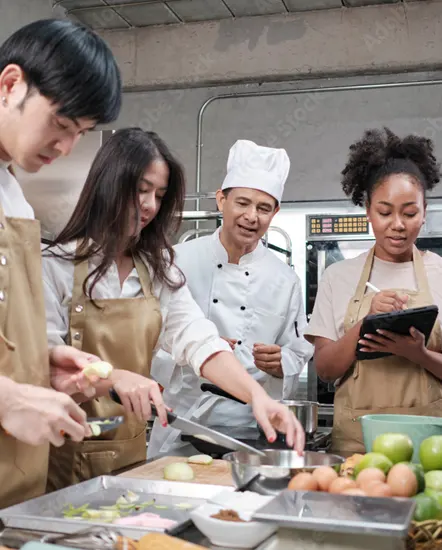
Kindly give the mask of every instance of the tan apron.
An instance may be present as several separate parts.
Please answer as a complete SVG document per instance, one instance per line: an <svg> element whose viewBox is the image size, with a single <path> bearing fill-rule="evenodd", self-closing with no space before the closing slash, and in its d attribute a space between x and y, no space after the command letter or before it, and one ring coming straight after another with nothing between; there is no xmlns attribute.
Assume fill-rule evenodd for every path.
<svg viewBox="0 0 442 550"><path fill-rule="evenodd" d="M357 361L346 374L336 390L334 405L334 421L332 437L332 450L343 456L365 452L361 426L358 418L367 414L400 414L442 416L442 384L437 378L423 368L402 357L389 356L383 358L366 361ZM344 327L346 332L369 313L371 303L374 293L365 294L366 284L369 280L374 258L374 247L367 258L354 296L349 304L344 322ZM388 289L407 293L410 297L406 307L423 307L434 303L431 294L423 260L419 251L414 246L413 253L413 262L417 285L417 291L402 289ZM441 330L439 320L434 327L427 345L428 349L441 352Z"/></svg>
<svg viewBox="0 0 442 550"><path fill-rule="evenodd" d="M40 223L34 219L6 218L0 205L0 374L8 377L19 383L24 383L44 387L50 387L45 308L43 292L40 244ZM22 443L0 430L0 509L29 499L44 493L46 483L49 449L49 443L36 447Z"/></svg>
<svg viewBox="0 0 442 550"><path fill-rule="evenodd" d="M88 261L82 262L76 265L74 273L74 285L71 305L69 338L72 346L98 356L103 360L109 362L117 369L127 370L149 377L153 352L161 331L162 319L159 302L152 292L148 269L141 259L134 258L144 297L140 298L99 299L95 300L96 306L84 295L82 288L88 273ZM146 459L146 424L138 422L134 414L126 414L123 407L114 403L109 397L102 397L83 404L82 408L87 412L88 417L121 415L125 414L125 422L117 429L105 433L99 438L78 443L69 440L60 448L51 447L48 486L48 491L56 490L100 475L106 475L118 469L126 467Z"/></svg>

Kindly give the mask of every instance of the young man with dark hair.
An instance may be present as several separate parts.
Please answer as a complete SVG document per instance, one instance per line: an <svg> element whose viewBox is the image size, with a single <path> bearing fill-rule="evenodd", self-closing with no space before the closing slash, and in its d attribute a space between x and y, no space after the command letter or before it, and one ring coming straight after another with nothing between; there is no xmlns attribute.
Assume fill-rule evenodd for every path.
<svg viewBox="0 0 442 550"><path fill-rule="evenodd" d="M28 172L37 172L42 166L70 153L80 137L99 123L109 123L117 118L121 105L121 77L111 51L101 38L86 28L67 20L41 20L21 28L0 47L0 426L0 487L0 508L37 496L45 491L50 442L58 447L64 443L63 433L78 441L89 435L85 414L68 394L89 392L90 388L80 370L82 365L92 358L69 347L53 348L48 354L40 256L40 227L11 169L12 162Z"/></svg>

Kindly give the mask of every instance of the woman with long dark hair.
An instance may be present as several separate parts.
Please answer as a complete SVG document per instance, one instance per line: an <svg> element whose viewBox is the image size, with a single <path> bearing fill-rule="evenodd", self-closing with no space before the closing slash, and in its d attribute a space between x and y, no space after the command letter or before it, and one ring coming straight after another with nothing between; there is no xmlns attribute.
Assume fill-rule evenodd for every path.
<svg viewBox="0 0 442 550"><path fill-rule="evenodd" d="M163 141L154 133L133 128L117 131L103 144L94 161L77 205L68 224L42 256L46 297L48 337L50 345L70 344L112 364L114 368L109 380L95 381L96 399L88 400L84 394L76 396L90 416L109 416L125 413L126 421L121 427L102 438L79 443L69 441L60 449L52 449L48 489L55 489L128 466L146 458L145 423L151 416L150 401L155 404L163 425L167 424L165 407L157 384L149 379L151 360L158 347L167 350L179 364L191 366L199 376L203 376L242 400L251 403L256 417L270 441L275 438L275 429L286 433L288 444L302 451L304 440L302 428L287 408L272 400L235 358L228 343L220 338L214 324L205 318L191 296L182 274L174 264L174 253L168 239L169 232L176 230L183 207L185 184L182 168ZM108 393L113 387L122 400L122 407L110 400Z"/></svg>

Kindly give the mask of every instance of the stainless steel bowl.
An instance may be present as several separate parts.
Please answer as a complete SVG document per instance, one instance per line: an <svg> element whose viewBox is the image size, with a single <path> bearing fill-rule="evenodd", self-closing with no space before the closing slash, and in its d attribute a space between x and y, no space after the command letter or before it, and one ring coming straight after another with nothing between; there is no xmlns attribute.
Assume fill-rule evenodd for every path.
<svg viewBox="0 0 442 550"><path fill-rule="evenodd" d="M276 495L286 489L291 478L301 472L311 472L319 466L339 467L345 459L337 455L306 451L303 456L298 455L296 451L288 450L265 450L265 457L241 451L226 454L223 458L231 463L232 476L236 486L240 487L254 479L248 489L264 495Z"/></svg>

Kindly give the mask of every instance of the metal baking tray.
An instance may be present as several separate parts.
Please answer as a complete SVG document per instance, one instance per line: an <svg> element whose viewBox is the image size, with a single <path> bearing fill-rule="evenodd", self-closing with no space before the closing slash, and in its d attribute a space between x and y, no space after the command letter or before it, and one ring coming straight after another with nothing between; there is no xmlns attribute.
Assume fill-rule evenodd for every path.
<svg viewBox="0 0 442 550"><path fill-rule="evenodd" d="M194 508L201 505L221 491L234 490L234 488L213 485L136 479L110 476L102 476L25 502L0 511L0 516L6 526L41 531L47 531L70 534L91 526L111 527L116 529L123 535L137 540L147 532L161 532L165 530L134 526L128 526L63 517L63 509L70 505L77 507L88 504L91 509L103 506L112 506L125 491L130 490L140 494L140 502L147 502L155 500L155 505L133 514L147 512L156 513L162 517L178 521L177 526L189 520L189 509L178 509L177 505L185 503L190 505ZM155 508L162 505L167 508Z"/></svg>
<svg viewBox="0 0 442 550"><path fill-rule="evenodd" d="M287 490L282 492L270 502L261 508L254 514L253 519L275 523L281 526L315 531L358 534L367 533L400 537L406 536L414 513L415 503L414 499L390 498L375 498L345 495L330 494L322 492L300 492Z"/></svg>

